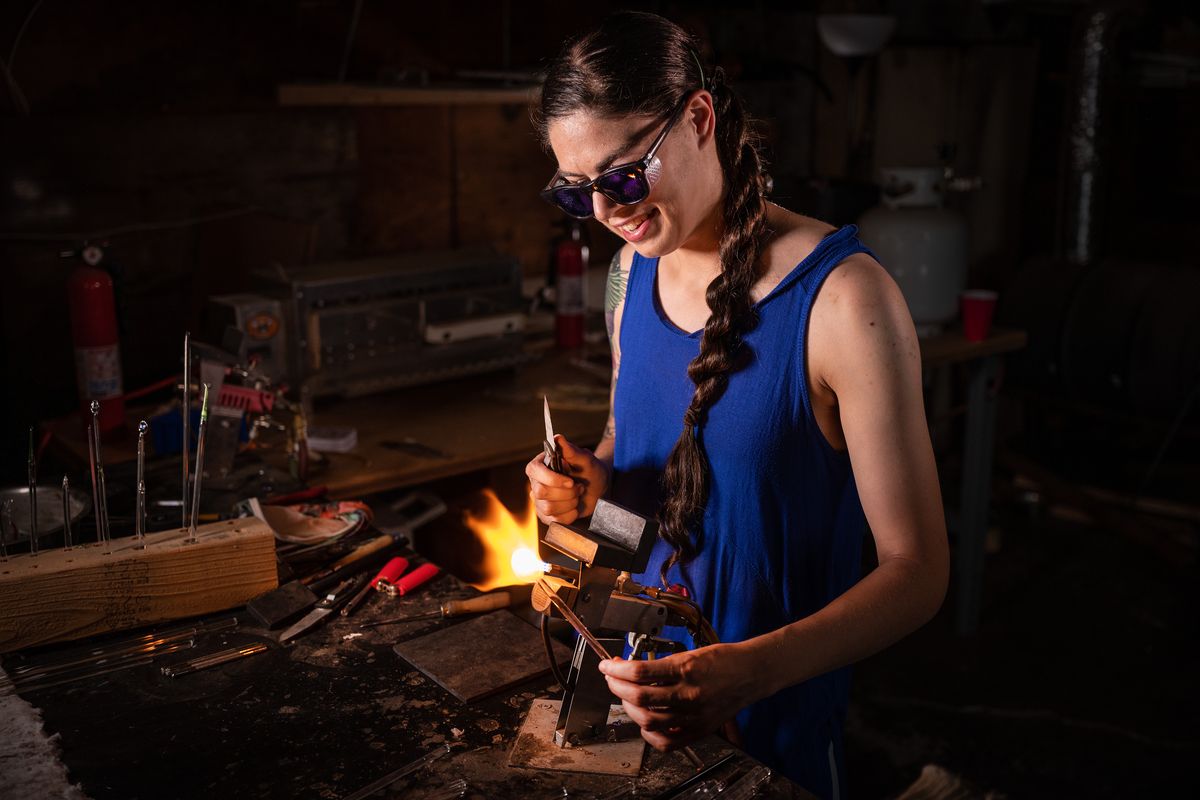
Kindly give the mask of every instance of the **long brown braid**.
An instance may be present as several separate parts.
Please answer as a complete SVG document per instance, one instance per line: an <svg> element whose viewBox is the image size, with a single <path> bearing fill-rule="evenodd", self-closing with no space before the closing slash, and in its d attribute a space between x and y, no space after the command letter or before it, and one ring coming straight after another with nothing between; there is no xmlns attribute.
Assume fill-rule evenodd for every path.
<svg viewBox="0 0 1200 800"><path fill-rule="evenodd" d="M675 550L660 570L663 583L671 566L691 560L699 548L708 493L709 468L702 441L702 430L709 409L722 396L745 348L743 338L755 324L750 292L760 276L759 257L767 233L764 169L758 151L759 141L740 99L727 85L719 68L706 83L698 57L698 41L667 19L641 12L621 12L608 17L596 31L571 42L549 67L535 118L545 144L549 122L584 108L602 116L647 115L666 117L688 93L702 87L712 91L716 117L716 146L724 180L719 257L721 272L707 287L706 300L711 313L702 334L699 355L689 364L688 375L697 387L683 420L684 427L667 461L662 478L665 500L659 514L659 533Z"/></svg>

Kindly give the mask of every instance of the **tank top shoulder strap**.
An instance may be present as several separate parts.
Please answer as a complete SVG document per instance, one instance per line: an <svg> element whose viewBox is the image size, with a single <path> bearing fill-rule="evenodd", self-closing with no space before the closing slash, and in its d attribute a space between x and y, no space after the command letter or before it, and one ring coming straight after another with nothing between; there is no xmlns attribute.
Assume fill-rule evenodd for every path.
<svg viewBox="0 0 1200 800"><path fill-rule="evenodd" d="M846 225L826 235L806 258L801 261L780 283L771 294L782 293L798 281L805 291L807 305L812 303L821 284L832 270L848 257L858 253L865 253L874 257L873 253L857 237L857 227L853 225Z"/></svg>
<svg viewBox="0 0 1200 800"><path fill-rule="evenodd" d="M626 304L636 292L639 296L643 292L652 289L654 276L656 271L658 259L644 258L635 249L633 256L626 289Z"/></svg>

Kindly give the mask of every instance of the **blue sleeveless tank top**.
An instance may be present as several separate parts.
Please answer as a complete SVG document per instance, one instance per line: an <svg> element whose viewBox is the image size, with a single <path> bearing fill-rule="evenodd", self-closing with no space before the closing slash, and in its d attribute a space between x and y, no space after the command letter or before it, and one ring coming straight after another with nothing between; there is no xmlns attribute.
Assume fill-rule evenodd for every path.
<svg viewBox="0 0 1200 800"><path fill-rule="evenodd" d="M858 581L864 520L847 454L833 450L817 427L810 403L805 361L808 318L819 287L835 266L853 253L870 252L857 239L854 225L832 232L755 307L759 321L745 339L743 361L698 433L710 465L709 495L696 559L671 569L667 580L684 585L703 609L723 642L741 641L778 628L819 610ZM662 497L659 476L682 429L684 413L695 391L686 367L699 354L700 332L681 331L664 314L657 295L657 260L635 255L628 281L620 335L621 360L614 402L616 428L612 499L647 515L657 514ZM744 709L736 718L747 752L822 797L837 797L842 777L841 730L848 702L849 668L817 677ZM660 566L673 550L660 538L640 582L658 586ZM672 637L692 645L683 630Z"/></svg>

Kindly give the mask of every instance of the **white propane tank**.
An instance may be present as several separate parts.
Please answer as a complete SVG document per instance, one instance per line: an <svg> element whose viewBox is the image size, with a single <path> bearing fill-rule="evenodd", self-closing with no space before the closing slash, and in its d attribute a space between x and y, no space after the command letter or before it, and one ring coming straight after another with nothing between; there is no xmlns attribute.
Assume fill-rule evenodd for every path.
<svg viewBox="0 0 1200 800"><path fill-rule="evenodd" d="M967 231L965 219L957 211L943 207L943 183L946 172L941 168L882 168L882 204L866 212L859 221L859 238L872 250L901 288L920 337L936 334L959 314L959 295L965 288L967 273Z"/></svg>

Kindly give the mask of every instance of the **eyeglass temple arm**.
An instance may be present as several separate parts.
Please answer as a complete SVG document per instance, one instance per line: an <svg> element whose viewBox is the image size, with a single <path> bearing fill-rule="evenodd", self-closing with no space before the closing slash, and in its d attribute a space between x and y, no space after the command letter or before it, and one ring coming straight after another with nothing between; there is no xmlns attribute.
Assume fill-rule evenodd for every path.
<svg viewBox="0 0 1200 800"><path fill-rule="evenodd" d="M655 156L657 151L678 121L683 115L685 109L691 96L684 98L679 107L672 116L670 120L653 143L642 160L649 163Z"/></svg>

